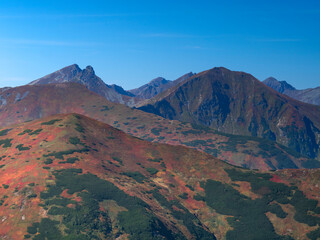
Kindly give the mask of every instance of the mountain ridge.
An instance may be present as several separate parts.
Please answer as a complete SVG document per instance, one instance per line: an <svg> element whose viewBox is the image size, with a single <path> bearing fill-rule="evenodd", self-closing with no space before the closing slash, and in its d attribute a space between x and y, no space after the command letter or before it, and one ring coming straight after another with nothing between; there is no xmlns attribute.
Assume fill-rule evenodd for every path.
<svg viewBox="0 0 320 240"><path fill-rule="evenodd" d="M266 170L271 169L313 167L319 166L319 162L307 158L278 144L271 142L266 142L264 139L223 134L211 129L186 123L168 120L136 109L132 109L120 104L110 102L101 96L89 90L83 85L75 83L62 83L64 84L30 85L10 89L0 96L0 126L4 127L12 124L41 118L60 113L68 113L73 112L85 115L106 123L134 136L150 141L187 146L203 151L235 165Z"/></svg>
<svg viewBox="0 0 320 240"><path fill-rule="evenodd" d="M235 134L258 136L277 141L287 146L311 157L316 158L320 156L319 145L320 141L319 137L320 129L320 107L314 106L297 101L285 95L283 95L268 87L249 74L242 72L231 71L225 68L221 67L204 71L196 75L166 91L161 93L143 104L139 109L162 116L166 118L189 122L209 126L223 132ZM310 141L307 145L305 141Z"/></svg>
<svg viewBox="0 0 320 240"><path fill-rule="evenodd" d="M29 85L38 85L56 83L73 82L82 84L90 90L95 92L104 97L110 101L125 104L130 104L135 101L133 98L132 94L126 91L121 87L113 84L111 86L107 84L100 78L96 75L94 70L92 66L88 66L83 70L76 64L71 65L61 69L29 83Z"/></svg>

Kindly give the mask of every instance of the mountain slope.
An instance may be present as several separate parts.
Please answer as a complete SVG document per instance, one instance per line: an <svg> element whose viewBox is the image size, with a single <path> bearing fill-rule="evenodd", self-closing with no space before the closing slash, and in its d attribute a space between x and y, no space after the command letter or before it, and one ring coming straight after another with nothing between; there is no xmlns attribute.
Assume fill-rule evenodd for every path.
<svg viewBox="0 0 320 240"><path fill-rule="evenodd" d="M149 99L162 92L172 87L189 78L195 74L191 72L184 75L173 81L164 79L165 78L159 77L154 79L147 84L135 89L129 90L129 92L133 94L137 97L143 99Z"/></svg>
<svg viewBox="0 0 320 240"><path fill-rule="evenodd" d="M271 172L250 171L233 167L207 154L183 147L151 143L130 136L105 124L77 114L66 114L53 116L1 130L0 143L1 166L0 211L2 219L0 223L0 236L4 239L91 239L241 239L284 239L317 239L320 233L319 182L319 170L290 170Z"/></svg>
<svg viewBox="0 0 320 240"><path fill-rule="evenodd" d="M320 87L298 90L293 87L285 81L279 81L274 78L269 78L265 80L264 79L263 83L277 91L293 98L300 101L316 105L320 105Z"/></svg>
<svg viewBox="0 0 320 240"><path fill-rule="evenodd" d="M10 89L0 96L3 101L0 107L0 126L7 126L15 123L19 123L53 115L59 113L69 113L73 112L85 115L109 124L134 136L150 141L188 146L208 153L234 165L257 169L269 169L300 168L305 167L310 168L319 167L320 162L309 159L279 144L259 138L230 135L215 131L215 130L198 126L190 123L183 123L176 121L168 120L161 117L138 110L129 108L121 104L111 103L104 98L89 90L82 85L74 83L64 83L62 84L56 84L25 86Z"/></svg>
<svg viewBox="0 0 320 240"><path fill-rule="evenodd" d="M120 86L114 85L108 85L103 82L98 76L96 76L94 71L91 66L87 66L85 69L81 70L78 65L74 64L61 69L55 72L33 81L28 84L33 85L39 85L57 83L61 83L70 82L79 83L85 86L90 90L97 93L110 101L125 104L130 104L135 100L130 99L134 96L132 94L123 90Z"/></svg>
<svg viewBox="0 0 320 240"><path fill-rule="evenodd" d="M213 68L213 69L197 74L186 81L162 93L145 103L140 109L166 118L189 122L208 126L223 132L242 135L257 136L276 141L312 158L316 158L320 159L320 107L311 105L296 101L269 88L249 74L242 72L236 72L223 68Z"/></svg>

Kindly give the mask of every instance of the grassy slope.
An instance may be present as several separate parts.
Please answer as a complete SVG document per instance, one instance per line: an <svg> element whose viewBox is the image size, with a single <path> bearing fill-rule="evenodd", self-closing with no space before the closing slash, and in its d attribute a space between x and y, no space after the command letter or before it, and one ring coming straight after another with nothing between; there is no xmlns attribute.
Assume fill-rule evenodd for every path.
<svg viewBox="0 0 320 240"><path fill-rule="evenodd" d="M26 86L10 89L1 95L6 99L6 104L0 105L0 126L6 126L15 123L36 119L58 113L68 113L73 112L83 114L109 124L134 136L150 141L193 147L199 150L204 151L232 164L249 168L264 169L271 169L311 167L315 167L318 162L310 161L296 153L277 144L257 138L236 136L223 134L210 129L176 121L169 120L118 104L112 103L97 95L78 84L61 84L59 85Z"/></svg>
<svg viewBox="0 0 320 240"><path fill-rule="evenodd" d="M0 136L0 163L1 167L0 181L2 185L0 189L1 207L0 236L16 239L29 238L40 239L44 237L51 239L101 239L106 238L139 239L234 239L233 236L250 233L247 239L266 239L255 234L257 225L262 224L261 232L271 239L293 239L284 237L289 235L295 239L306 239L307 233L311 240L320 233L315 232L320 224L319 189L319 170L287 170L262 173L233 167L207 154L183 147L152 143L130 136L105 124L86 117L73 114L58 115L11 127ZM234 203L239 203L241 208L250 207L242 212ZM249 221L252 217L256 222Z"/></svg>

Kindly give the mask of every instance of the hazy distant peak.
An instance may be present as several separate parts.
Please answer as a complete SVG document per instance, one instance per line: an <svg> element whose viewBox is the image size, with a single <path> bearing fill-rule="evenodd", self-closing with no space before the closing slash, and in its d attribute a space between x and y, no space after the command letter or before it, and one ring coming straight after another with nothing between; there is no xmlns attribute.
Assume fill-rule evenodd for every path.
<svg viewBox="0 0 320 240"><path fill-rule="evenodd" d="M149 85L158 86L162 84L167 84L168 82L172 82L171 81L164 79L166 78L160 77L158 77L152 80L148 83Z"/></svg>
<svg viewBox="0 0 320 240"><path fill-rule="evenodd" d="M190 73L185 74L174 81L168 80L162 77L158 77L152 80L148 83L138 88L130 90L129 91L137 97L143 99L149 99L166 90L176 85L194 75L192 72L188 72Z"/></svg>
<svg viewBox="0 0 320 240"><path fill-rule="evenodd" d="M270 77L266 79L262 82L266 85L281 93L283 93L287 90L296 90L293 86L289 84L285 81L279 81L275 78L274 77Z"/></svg>

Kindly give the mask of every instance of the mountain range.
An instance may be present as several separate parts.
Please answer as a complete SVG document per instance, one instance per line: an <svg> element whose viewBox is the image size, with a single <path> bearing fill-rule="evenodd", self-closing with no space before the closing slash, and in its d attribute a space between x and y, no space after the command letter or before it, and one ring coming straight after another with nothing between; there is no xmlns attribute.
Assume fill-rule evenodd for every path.
<svg viewBox="0 0 320 240"><path fill-rule="evenodd" d="M252 240L267 240L320 239L320 106L304 103L285 95L289 91L298 91L289 84L270 79L264 84L248 73L232 71L221 67L194 74L190 72L173 81L159 77L136 89L127 91L116 85L109 85L96 75L91 65L82 70L74 64L20 87L0 89L0 239L69 240L73 239L162 240L166 239L221 240L245 239Z"/></svg>
<svg viewBox="0 0 320 240"><path fill-rule="evenodd" d="M263 83L277 91L281 93L303 102L312 104L316 105L320 105L320 87L304 89L302 90L298 90L289 84L285 81L279 81L273 77L269 77L263 81Z"/></svg>
<svg viewBox="0 0 320 240"><path fill-rule="evenodd" d="M72 82L81 84L85 86L90 90L104 97L109 101L124 104L132 107L133 106L146 99L152 98L154 96L171 87L172 87L190 77L194 74L192 72L188 73L173 81L169 80L159 77L140 87L139 88L127 91L120 86L114 84L110 85L106 84L103 80L96 75L94 70L91 66L87 66L83 71L77 64L73 64L31 82L28 84L31 85L56 84L59 83Z"/></svg>
<svg viewBox="0 0 320 240"><path fill-rule="evenodd" d="M319 161L314 160L300 154L280 144L267 140L259 138L227 134L205 127L193 124L176 121L168 120L158 116L135 109L130 108L122 104L113 103L93 92L88 90L85 86L74 83L64 83L60 84L34 85L28 85L9 89L0 95L2 102L0 106L0 126L4 127L14 124L41 118L60 113L79 113L106 123L134 136L150 141L188 146L208 153L231 164L253 169L270 170L289 168L301 168L305 167L310 168L319 167Z"/></svg>
<svg viewBox="0 0 320 240"><path fill-rule="evenodd" d="M186 239L266 239L317 239L320 221L318 204L319 194L319 170L285 170L274 172L258 172L237 168L223 162L207 154L184 147L152 143L130 136L108 125L78 114L65 114L52 116L10 127L1 131L0 142L1 167L0 210L1 214L0 235L3 239Z"/></svg>

